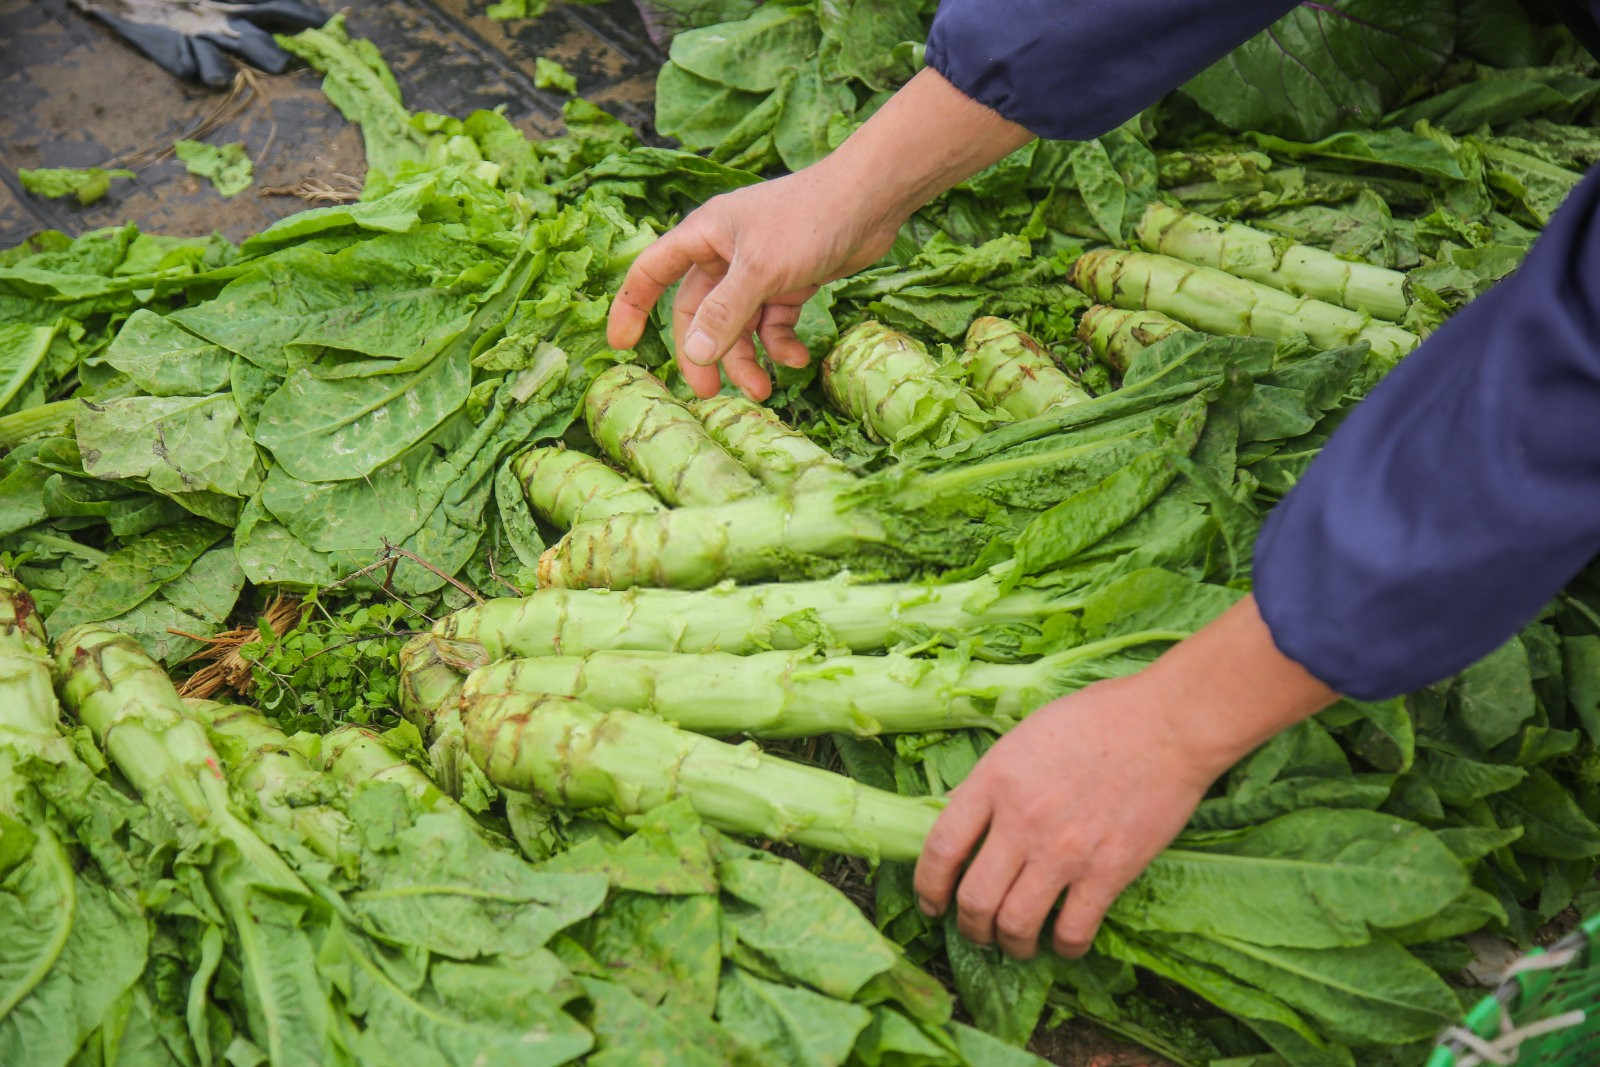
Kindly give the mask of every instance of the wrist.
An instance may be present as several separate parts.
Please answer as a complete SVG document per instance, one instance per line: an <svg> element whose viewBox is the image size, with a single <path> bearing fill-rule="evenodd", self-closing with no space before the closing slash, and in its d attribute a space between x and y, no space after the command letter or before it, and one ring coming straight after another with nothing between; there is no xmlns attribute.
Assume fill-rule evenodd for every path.
<svg viewBox="0 0 1600 1067"><path fill-rule="evenodd" d="M1323 709L1338 699L1337 693L1279 650L1252 597L1246 597L1202 630L1169 650L1146 671L1164 696L1160 703L1172 735L1213 780L1276 734Z"/></svg>
<svg viewBox="0 0 1600 1067"><path fill-rule="evenodd" d="M875 224L899 226L923 204L1031 141L1034 134L966 96L931 67L918 73L840 146L813 167L841 198Z"/></svg>

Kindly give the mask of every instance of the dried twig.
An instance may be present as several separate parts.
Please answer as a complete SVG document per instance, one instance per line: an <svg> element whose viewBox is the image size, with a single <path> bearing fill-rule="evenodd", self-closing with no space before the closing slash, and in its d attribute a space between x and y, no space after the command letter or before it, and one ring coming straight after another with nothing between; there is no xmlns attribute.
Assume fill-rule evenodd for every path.
<svg viewBox="0 0 1600 1067"><path fill-rule="evenodd" d="M463 582L412 552L402 547L394 545L385 540L384 551L387 557L391 559L405 558L427 570L442 580L447 582L479 604L484 603L485 598Z"/></svg>
<svg viewBox="0 0 1600 1067"><path fill-rule="evenodd" d="M198 140L240 115L259 96L259 82L254 72L241 68L237 73L227 94L219 100L215 106L179 135L164 142L118 155L102 164L103 167L126 167L139 169L160 161L173 152L173 143L178 140Z"/></svg>
<svg viewBox="0 0 1600 1067"><path fill-rule="evenodd" d="M359 178L340 172L334 174L332 183L317 177L306 177L291 185L262 187L258 191L259 196L291 196L311 203L326 204L338 204L354 202L359 199L362 186Z"/></svg>

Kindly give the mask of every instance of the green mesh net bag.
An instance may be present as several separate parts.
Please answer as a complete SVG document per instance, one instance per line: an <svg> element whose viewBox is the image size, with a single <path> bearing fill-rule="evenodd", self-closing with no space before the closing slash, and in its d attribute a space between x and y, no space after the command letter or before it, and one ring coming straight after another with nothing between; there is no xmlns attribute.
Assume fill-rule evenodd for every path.
<svg viewBox="0 0 1600 1067"><path fill-rule="evenodd" d="M1595 951L1600 932L1599 913L1584 920L1577 929L1547 949L1533 951L1509 967L1501 984L1468 1012L1462 1024L1443 1033L1426 1067L1481 1067L1485 1065L1541 1065L1545 1067L1574 1067L1600 1065L1600 951Z"/></svg>

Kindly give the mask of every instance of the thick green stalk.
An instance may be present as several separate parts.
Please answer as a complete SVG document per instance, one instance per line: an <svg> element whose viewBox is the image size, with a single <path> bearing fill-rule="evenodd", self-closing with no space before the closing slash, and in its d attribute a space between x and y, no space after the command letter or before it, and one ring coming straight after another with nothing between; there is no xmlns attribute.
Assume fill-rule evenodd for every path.
<svg viewBox="0 0 1600 1067"><path fill-rule="evenodd" d="M575 656L500 660L474 672L467 679L460 698L469 703L483 696L510 693L570 697L596 708L645 712L700 734L784 738L843 733L860 736L984 727L1001 733L1045 703L1100 678L1128 673L1141 661L1119 654L1133 647L1181 640L1187 633L1163 630L1122 635L1060 652L1027 664L978 663L955 651L934 657L898 654L826 657L808 649L750 654L611 651Z"/></svg>
<svg viewBox="0 0 1600 1067"><path fill-rule="evenodd" d="M849 508L838 491L818 491L797 496L765 494L719 506L680 508L654 515L622 515L576 527L541 556L538 569L540 587L621 589L643 584L699 589L729 578L745 582L775 575L834 572L878 550L886 560L894 554L887 548L888 533L870 512Z"/></svg>
<svg viewBox="0 0 1600 1067"><path fill-rule="evenodd" d="M368 782L384 782L398 786L426 812L449 811L472 823L474 829L482 832L481 827L424 773L396 753L375 733L367 728L352 725L341 727L323 736L320 743L321 767L339 780L353 786Z"/></svg>
<svg viewBox="0 0 1600 1067"><path fill-rule="evenodd" d="M74 398L23 409L15 412L0 419L0 450L10 449L33 437L62 435L69 434L75 424L77 412L81 409L81 402Z"/></svg>
<svg viewBox="0 0 1600 1067"><path fill-rule="evenodd" d="M425 729L429 720L458 697L461 683L468 672L488 663L482 647L475 642L457 640L430 633L414 636L399 652L399 702L402 713L420 729Z"/></svg>
<svg viewBox="0 0 1600 1067"><path fill-rule="evenodd" d="M924 444L939 446L978 437L992 420L962 384L943 373L919 342L870 319L847 331L821 365L824 390L836 408L862 422L871 438L895 445Z"/></svg>
<svg viewBox="0 0 1600 1067"><path fill-rule="evenodd" d="M634 816L685 796L703 819L716 828L877 859L913 861L942 804L928 797L905 797L868 787L842 775L764 754L752 743L734 746L677 728L651 717L624 711L601 712L571 699L494 694L463 702L462 715L469 751L491 780L502 787L532 793L552 803L577 809L600 808Z"/></svg>
<svg viewBox="0 0 1600 1067"><path fill-rule="evenodd" d="M50 673L50 656L42 619L26 589L11 575L0 567L0 739L8 741L15 739L33 745L43 738L56 737L58 730L58 711ZM0 781L0 790L8 790L13 783Z"/></svg>
<svg viewBox="0 0 1600 1067"><path fill-rule="evenodd" d="M284 908L261 909L262 896L310 907L313 895L285 861L240 818L232 805L220 760L200 723L191 717L166 675L131 638L97 624L84 624L59 637L55 662L64 702L90 731L112 762L148 805L211 839L218 851L203 867L208 888L228 918L239 954L252 1037L274 1064L315 1064L327 1061L331 1019L308 938L302 930L287 931L278 919Z"/></svg>
<svg viewBox="0 0 1600 1067"><path fill-rule="evenodd" d="M777 492L801 492L850 485L856 480L845 465L801 432L786 425L771 409L740 396L721 395L693 402L691 408L713 438L759 478L768 489Z"/></svg>
<svg viewBox="0 0 1600 1067"><path fill-rule="evenodd" d="M1192 450L1205 419L1206 403L1192 396L1173 408L1169 429L1144 412L1089 425L1110 397L1053 413L1062 418L1084 412L1076 431L1044 430L1027 444L965 463L902 464L863 480L849 490L788 496L765 495L719 507L678 509L653 515L626 515L576 527L541 556L538 572L541 587L622 589L642 585L698 589L729 578L739 581L820 576L848 569L902 578L930 568L969 565L997 538L1010 539L1036 520L1072 536L1052 532L1051 565L1059 564L1141 512L1175 477L1171 450Z"/></svg>
<svg viewBox="0 0 1600 1067"><path fill-rule="evenodd" d="M584 654L609 649L742 653L817 645L860 652L878 651L903 642L918 643L943 636L976 642L972 653L985 658L1015 658L1026 635L1037 634L1048 618L1078 606L1068 595L1025 586L1002 592L1002 574L996 573L954 584L864 583L838 579L746 585L720 585L704 590L652 589L544 589L522 598L501 598L465 608L441 619L433 630L442 647L425 650L414 640L402 654L403 675L444 667L456 675L501 658ZM421 677L415 684L403 680L401 689L426 697L443 691Z"/></svg>
<svg viewBox="0 0 1600 1067"><path fill-rule="evenodd" d="M1277 237L1241 224L1220 222L1155 200L1148 206L1136 230L1137 240L1148 250L1259 282L1292 295L1310 297L1392 322L1403 320L1409 308L1403 272L1340 258L1332 253Z"/></svg>
<svg viewBox="0 0 1600 1067"><path fill-rule="evenodd" d="M1089 394L1058 368L1050 353L1015 325L1000 318L985 316L975 320L968 329L961 361L974 388L989 404L1018 419L1032 418L1052 410L1089 400Z"/></svg>
<svg viewBox="0 0 1600 1067"><path fill-rule="evenodd" d="M1282 339L1304 337L1317 347L1330 348L1366 341L1377 360L1393 363L1420 344L1418 336L1389 323L1372 321L1367 315L1308 297L1295 297L1274 288L1211 268L1152 253L1099 249L1080 256L1071 270L1069 281L1097 301L1129 309L1158 310L1204 332Z"/></svg>
<svg viewBox="0 0 1600 1067"><path fill-rule="evenodd" d="M617 364L596 377L585 398L585 414L591 434L607 453L647 481L663 501L675 506L707 506L736 500L761 492L761 483L716 443L690 411L647 371L630 364Z"/></svg>
<svg viewBox="0 0 1600 1067"><path fill-rule="evenodd" d="M1089 346L1096 356L1120 374L1125 373L1134 356L1144 349L1176 333L1188 331L1189 327L1158 311L1121 309L1104 304L1096 304L1085 310L1080 318L1077 330L1077 337Z"/></svg>
<svg viewBox="0 0 1600 1067"><path fill-rule="evenodd" d="M13 843L0 899L8 898L6 912L17 919L37 910L47 912L48 921L26 931L28 959L23 959L23 940L14 939L8 950L6 973L0 977L0 1022L44 981L65 950L77 916L77 888L73 865L59 837L40 818L34 790L18 766L22 761L42 757L59 763L71 755L57 729L58 709L51 682L49 653L42 622L26 589L0 567L0 836ZM14 1045L9 1029L0 1024L0 1049ZM28 842L26 860L15 854L18 840Z"/></svg>
<svg viewBox="0 0 1600 1067"><path fill-rule="evenodd" d="M187 712L203 723L210 740L223 756L228 777L237 789L254 797L264 817L292 830L324 858L338 859L356 844L356 830L347 817L331 805L333 798L327 779L289 746L289 737L254 710L203 701L188 701Z"/></svg>
<svg viewBox="0 0 1600 1067"><path fill-rule="evenodd" d="M537 447L522 452L511 461L512 471L532 509L550 524L564 530L579 523L603 519L615 514L663 511L664 505L643 483L618 473L599 460L577 451L553 447Z"/></svg>

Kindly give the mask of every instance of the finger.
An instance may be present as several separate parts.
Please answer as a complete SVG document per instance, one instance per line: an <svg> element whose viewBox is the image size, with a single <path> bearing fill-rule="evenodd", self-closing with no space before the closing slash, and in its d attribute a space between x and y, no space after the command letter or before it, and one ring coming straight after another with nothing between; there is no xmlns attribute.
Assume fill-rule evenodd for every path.
<svg viewBox="0 0 1600 1067"><path fill-rule="evenodd" d="M1068 958L1079 958L1088 952L1106 913L1120 891L1121 886L1107 883L1103 878L1090 878L1072 882L1054 926L1053 945L1056 952Z"/></svg>
<svg viewBox="0 0 1600 1067"><path fill-rule="evenodd" d="M809 349L798 339L794 328L802 310L796 305L769 304L762 312L758 330L759 335L769 355L776 364L793 368L805 367L810 359Z"/></svg>
<svg viewBox="0 0 1600 1067"><path fill-rule="evenodd" d="M957 926L962 934L976 944L987 945L994 941L996 914L1024 866L1024 854L1015 835L999 832L992 826L973 861L962 876L956 892Z"/></svg>
<svg viewBox="0 0 1600 1067"><path fill-rule="evenodd" d="M747 324L757 318L766 300L775 292L766 276L735 258L726 275L700 302L684 342L683 351L693 362L711 364L722 358L747 331Z"/></svg>
<svg viewBox="0 0 1600 1067"><path fill-rule="evenodd" d="M1055 906L1067 884L1059 866L1031 862L1026 863L1005 897L994 919L996 939L1001 949L1014 958L1030 959L1037 953L1039 936L1051 909Z"/></svg>
<svg viewBox="0 0 1600 1067"><path fill-rule="evenodd" d="M723 367L730 382L737 387L752 401L762 402L771 394L771 384L767 375L758 363L754 343L748 335L736 342L723 361Z"/></svg>
<svg viewBox="0 0 1600 1067"><path fill-rule="evenodd" d="M685 381L697 396L710 397L720 390L722 383L721 373L715 365L701 365L688 360L683 353L683 339L695 311L704 295L715 285L716 279L698 266L693 266L685 275L675 295L672 316L672 327L676 360Z"/></svg>
<svg viewBox="0 0 1600 1067"><path fill-rule="evenodd" d="M609 309L607 329L608 344L617 349L631 348L641 337L649 316L662 295L699 262L711 266L721 262L720 258L698 232L692 220L686 220L647 247L632 263Z"/></svg>
<svg viewBox="0 0 1600 1067"><path fill-rule="evenodd" d="M961 793L951 792L947 805L928 834L915 869L914 886L921 911L930 916L944 913L955 887L960 869L987 828L991 814L989 798L980 790L970 788L974 781L969 777Z"/></svg>

